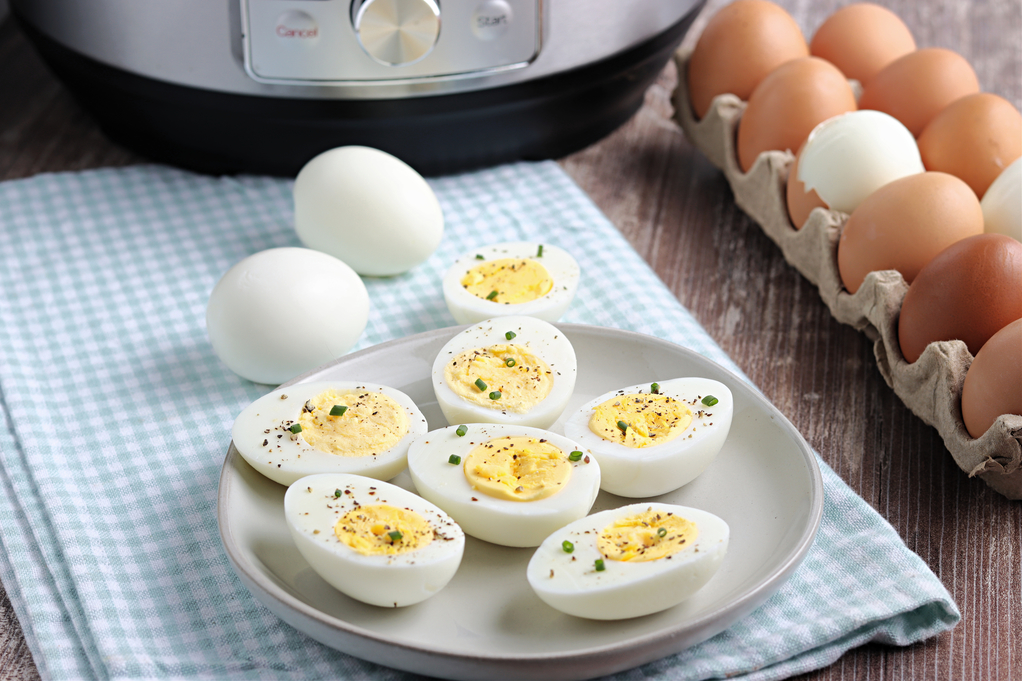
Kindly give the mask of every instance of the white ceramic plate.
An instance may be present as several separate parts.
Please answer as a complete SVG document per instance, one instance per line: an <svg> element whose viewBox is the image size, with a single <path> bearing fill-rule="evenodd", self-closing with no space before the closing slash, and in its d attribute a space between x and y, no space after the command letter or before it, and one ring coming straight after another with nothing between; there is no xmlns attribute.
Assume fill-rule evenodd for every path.
<svg viewBox="0 0 1022 681"><path fill-rule="evenodd" d="M811 449L787 419L760 394L729 371L690 350L656 338L625 331L581 325L558 324L575 348L578 361L577 385L568 412L604 392L637 383L686 376L703 376L726 383L734 395L734 418L729 437L715 462L693 482L658 499L711 511L731 525L730 548L720 570L704 588L682 604L653 615L621 621L589 621L562 614L541 602L529 587L524 573L533 550L502 547L468 537L461 567L446 589L421 604L399 609L381 609L352 600L329 586L311 569L292 543L281 512L285 488L252 470L231 444L222 470L218 498L218 519L222 541L233 567L254 596L285 621L329 647L391 667L449 679L581 679L612 673L672 654L719 633L763 603L791 575L810 548L822 514L823 492L820 472ZM430 381L431 363L442 346L464 326L433 331L385 343L348 356L288 383L333 379L375 382L393 386L412 397L426 416L431 429L447 425L437 405ZM601 492L592 512L633 502ZM392 482L414 490L406 470ZM560 433L563 417L551 428Z"/></svg>

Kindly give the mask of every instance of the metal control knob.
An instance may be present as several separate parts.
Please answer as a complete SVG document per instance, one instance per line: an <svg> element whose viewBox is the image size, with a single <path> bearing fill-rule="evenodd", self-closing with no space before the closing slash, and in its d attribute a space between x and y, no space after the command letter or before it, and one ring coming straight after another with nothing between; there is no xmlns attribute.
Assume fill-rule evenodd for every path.
<svg viewBox="0 0 1022 681"><path fill-rule="evenodd" d="M440 29L440 11L436 0L354 0L352 7L352 21L357 38L363 50L376 61L389 66L407 65L419 61L431 52L438 40Z"/></svg>

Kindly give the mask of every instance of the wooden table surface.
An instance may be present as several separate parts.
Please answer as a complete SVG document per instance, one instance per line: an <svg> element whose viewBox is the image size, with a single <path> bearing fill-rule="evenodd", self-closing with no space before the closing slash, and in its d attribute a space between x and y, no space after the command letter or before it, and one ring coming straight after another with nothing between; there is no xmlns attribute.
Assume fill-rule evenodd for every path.
<svg viewBox="0 0 1022 681"><path fill-rule="evenodd" d="M563 167L591 197L723 348L792 422L841 478L889 521L911 549L919 554L949 590L962 612L962 622L950 632L906 648L871 643L848 653L829 667L799 678L836 680L871 679L1008 681L1022 679L1022 504L1007 501L957 468L936 432L910 413L882 380L865 336L835 322L811 285L784 261L779 251L735 205L725 180L688 142L671 118L669 96L676 79L670 65L647 94L645 106L623 127L600 142L560 161ZM134 164L145 160L109 142L46 69L10 18L0 25L0 180L28 177L38 173ZM939 46L956 50L973 64L983 90L998 93L1019 108L1022 97L1022 8L1018 0L889 1L884 2L909 24L920 47ZM0 681L40 678L7 597L0 586ZM847 2L780 0L809 36L830 12ZM726 1L712 0L685 42L693 40L708 16Z"/></svg>

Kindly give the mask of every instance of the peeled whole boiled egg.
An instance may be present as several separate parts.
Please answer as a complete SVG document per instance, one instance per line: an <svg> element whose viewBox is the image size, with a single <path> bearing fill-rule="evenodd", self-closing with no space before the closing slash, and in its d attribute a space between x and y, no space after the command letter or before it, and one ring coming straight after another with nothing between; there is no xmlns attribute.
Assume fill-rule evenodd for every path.
<svg viewBox="0 0 1022 681"><path fill-rule="evenodd" d="M303 476L321 473L352 473L383 480L392 478L405 468L408 448L413 437L428 432L426 419L412 400L399 390L382 385L367 383L321 381L297 384L272 391L251 403L235 420L232 431L234 445L245 460L263 475L281 484L289 485Z"/></svg>
<svg viewBox="0 0 1022 681"><path fill-rule="evenodd" d="M449 424L480 422L512 424L546 428L553 424L565 409L574 389L577 371L577 362L573 347L564 334L553 325L532 317L507 316L491 319L473 325L457 334L441 349L432 366L432 381L438 403Z"/></svg>
<svg viewBox="0 0 1022 681"><path fill-rule="evenodd" d="M408 453L409 472L419 494L450 514L469 535L496 544L515 547L537 546L553 531L588 514L600 490L600 466L594 459L581 451L576 443L565 437L542 429L498 424L464 424L436 430L415 439Z"/></svg>
<svg viewBox="0 0 1022 681"><path fill-rule="evenodd" d="M1006 235L1022 243L1022 157L1011 163L994 181L987 190L981 201L985 232Z"/></svg>
<svg viewBox="0 0 1022 681"><path fill-rule="evenodd" d="M531 242L507 242L477 248L458 258L447 271L442 282L442 290L449 310L459 324L471 324L502 315L532 316L550 322L555 322L563 315L574 298L579 284L580 270L578 264L570 254L554 245Z"/></svg>
<svg viewBox="0 0 1022 681"><path fill-rule="evenodd" d="M719 381L698 377L685 377L626 387L600 396L587 403L568 417L564 425L564 434L578 442L599 461L602 473L601 488L609 493L629 498L644 498L666 493L689 483L702 473L718 454L729 432L733 414L733 399L731 391Z"/></svg>
<svg viewBox="0 0 1022 681"><path fill-rule="evenodd" d="M295 545L316 573L334 587L354 599L380 607L402 607L420 602L440 591L454 577L463 556L465 537L459 526L443 511L415 494L391 484L356 475L329 473L305 477L289 487L284 498L284 516Z"/></svg>
<svg viewBox="0 0 1022 681"><path fill-rule="evenodd" d="M388 276L404 272L424 261L435 251L443 236L444 220L441 206L433 190L420 174L401 160L383 151L363 146L345 146L326 151L311 159L296 176L293 189L295 229L300 240L310 248L328 253L345 262L361 275Z"/></svg>
<svg viewBox="0 0 1022 681"><path fill-rule="evenodd" d="M895 118L880 111L858 110L839 115L822 122L809 134L800 153L797 172L805 191L814 191L830 209L851 214L866 197L889 182L910 175L924 172L925 168L915 139L906 127Z"/></svg>
<svg viewBox="0 0 1022 681"><path fill-rule="evenodd" d="M207 332L214 352L232 371L253 382L276 385L337 358L347 352L358 340L367 325L370 298L363 282L347 264L327 254L305 248L274 248L254 254L234 265L220 280L211 292L206 311Z"/></svg>
<svg viewBox="0 0 1022 681"><path fill-rule="evenodd" d="M537 549L527 568L528 582L539 598L555 609L573 616L601 620L616 620L652 614L679 604L704 586L719 569L728 548L730 527L719 517L703 510L664 503L638 503L600 512L574 522L552 533Z"/></svg>

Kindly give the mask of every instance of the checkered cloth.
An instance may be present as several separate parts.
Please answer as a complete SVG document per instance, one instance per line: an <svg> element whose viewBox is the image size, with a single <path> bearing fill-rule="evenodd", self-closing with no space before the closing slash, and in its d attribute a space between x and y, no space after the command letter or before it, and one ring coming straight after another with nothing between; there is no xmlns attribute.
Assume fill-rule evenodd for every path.
<svg viewBox="0 0 1022 681"><path fill-rule="evenodd" d="M292 226L291 183L262 177L210 178L154 166L42 176L0 184L0 574L43 678L406 679L411 676L361 661L319 644L277 619L251 596L230 568L219 541L216 519L217 484L234 417L267 389L234 376L212 353L203 323L208 295L220 276L239 260L261 249L298 244ZM756 612L708 642L619 676L623 679L779 678L826 665L866 640L906 645L954 626L960 616L949 595L923 562L907 549L890 526L821 462L826 496L823 525L805 562L779 592ZM579 260L583 274L579 294L563 321L626 328L679 342L734 370L738 370L599 211L554 163L512 165L432 181L447 219L445 236L435 255L411 272L394 278L367 280L372 312L359 348L453 323L439 289L445 265L471 247L504 240L533 240L559 244Z"/></svg>

